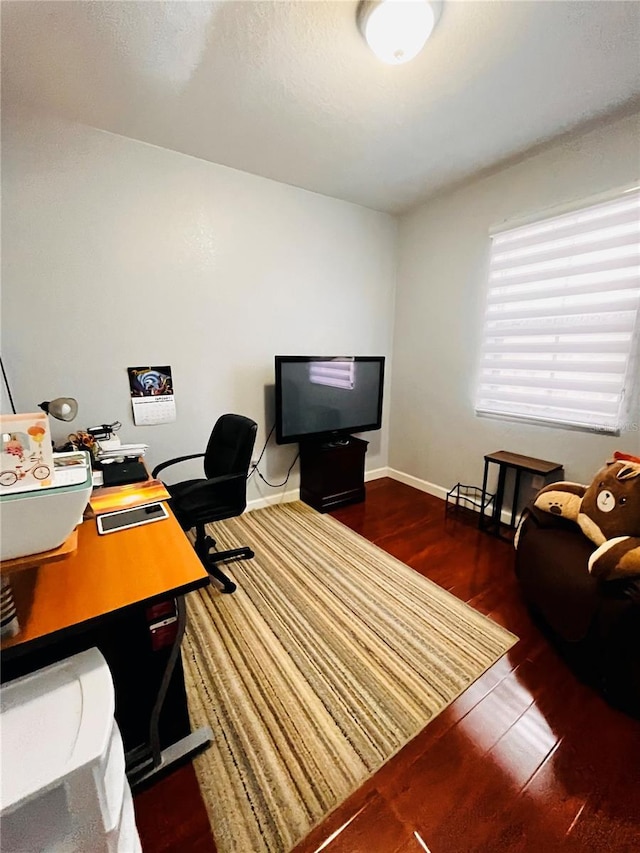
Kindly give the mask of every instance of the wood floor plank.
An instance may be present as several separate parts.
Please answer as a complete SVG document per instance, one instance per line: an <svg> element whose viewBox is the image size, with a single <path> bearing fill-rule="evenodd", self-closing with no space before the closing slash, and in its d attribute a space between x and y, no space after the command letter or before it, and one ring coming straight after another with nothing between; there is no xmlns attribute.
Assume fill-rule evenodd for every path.
<svg viewBox="0 0 640 853"><path fill-rule="evenodd" d="M208 818L193 767L189 763L174 771L134 797L134 805L137 825L144 853L216 853L216 847L212 837Z"/></svg>
<svg viewBox="0 0 640 853"><path fill-rule="evenodd" d="M377 790L373 789L360 809L356 810L336 831L336 837L323 848L331 852L337 843L345 850L361 853L369 853L371 835L375 834L379 847L390 853L398 853L404 846L408 838L407 828L396 816L386 800ZM324 832L321 830L318 835L319 847L321 851ZM304 843L304 850L309 848L309 838ZM295 848L297 853L302 848ZM314 853L319 848L315 846Z"/></svg>
<svg viewBox="0 0 640 853"><path fill-rule="evenodd" d="M352 822L324 848L329 853L425 853L424 843L432 853L587 853L603 850L634 853L640 850L640 723L613 709L577 679L530 618L513 572L513 546L477 530L477 517L470 513L445 514L443 501L395 481L383 478L367 484L367 501L333 511L333 516L521 637L518 643L306 838L294 853L315 853L328 837L352 818ZM216 853L192 767L187 765L134 799L144 853Z"/></svg>

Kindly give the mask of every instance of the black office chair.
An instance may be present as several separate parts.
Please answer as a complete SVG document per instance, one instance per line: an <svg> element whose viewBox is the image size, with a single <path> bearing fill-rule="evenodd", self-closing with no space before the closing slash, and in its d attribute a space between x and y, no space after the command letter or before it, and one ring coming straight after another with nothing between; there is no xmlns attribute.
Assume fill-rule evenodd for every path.
<svg viewBox="0 0 640 853"><path fill-rule="evenodd" d="M237 587L216 565L232 560L253 558L254 553L248 546L224 551L212 551L216 542L205 533L205 524L241 515L246 507L246 484L258 425L249 418L235 414L225 414L218 419L212 431L205 453L193 454L172 459L158 465L151 474L154 478L166 467L191 459L204 457L204 468L206 479L194 479L167 486L171 498L170 505L184 531L196 527L195 550L208 572L222 584L222 593L233 593Z"/></svg>

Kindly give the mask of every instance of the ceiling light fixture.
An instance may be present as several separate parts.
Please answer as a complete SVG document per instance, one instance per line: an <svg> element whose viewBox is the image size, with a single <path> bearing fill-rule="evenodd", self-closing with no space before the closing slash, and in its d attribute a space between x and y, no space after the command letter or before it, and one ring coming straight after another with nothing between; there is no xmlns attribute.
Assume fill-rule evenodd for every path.
<svg viewBox="0 0 640 853"><path fill-rule="evenodd" d="M360 0L357 11L357 19L358 25L367 43L376 56L385 63L396 65L410 61L422 50L438 19L441 5L437 0Z"/></svg>

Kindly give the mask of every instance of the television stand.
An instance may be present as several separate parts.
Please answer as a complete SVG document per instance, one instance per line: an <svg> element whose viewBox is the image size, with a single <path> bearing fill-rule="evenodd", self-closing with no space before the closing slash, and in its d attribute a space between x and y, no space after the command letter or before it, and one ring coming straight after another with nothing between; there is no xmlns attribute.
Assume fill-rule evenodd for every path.
<svg viewBox="0 0 640 853"><path fill-rule="evenodd" d="M322 513L344 505L364 501L365 497L364 475L365 459L368 442L350 435L349 437L325 441L308 441L300 443L300 499Z"/></svg>

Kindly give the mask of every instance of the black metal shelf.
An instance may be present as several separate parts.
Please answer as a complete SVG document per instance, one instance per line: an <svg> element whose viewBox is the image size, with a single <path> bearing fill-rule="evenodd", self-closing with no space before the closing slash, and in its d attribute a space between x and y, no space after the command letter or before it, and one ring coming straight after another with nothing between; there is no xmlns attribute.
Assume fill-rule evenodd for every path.
<svg viewBox="0 0 640 853"><path fill-rule="evenodd" d="M483 497L483 490L481 487L458 483L447 492L445 510L447 512L451 510L465 509L485 514L492 505L496 495L485 492Z"/></svg>

